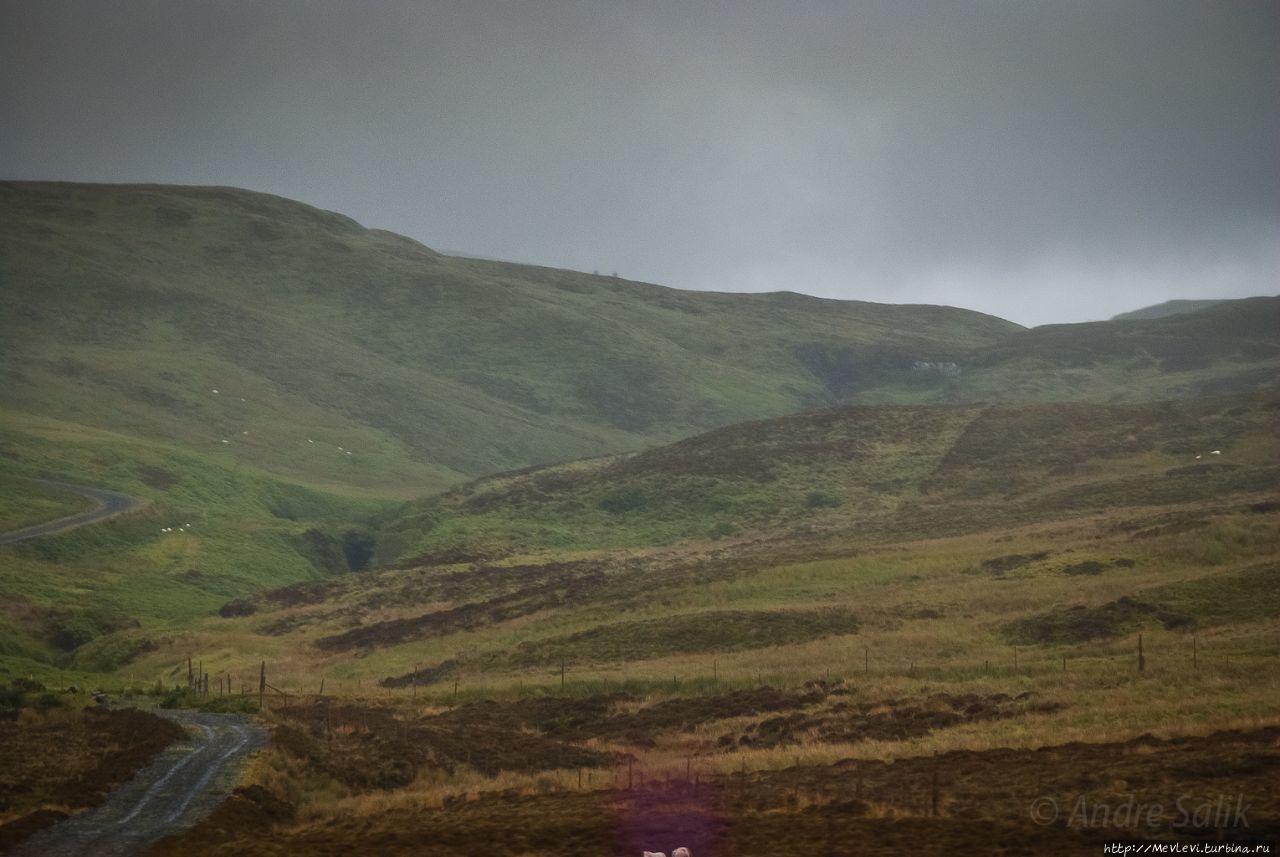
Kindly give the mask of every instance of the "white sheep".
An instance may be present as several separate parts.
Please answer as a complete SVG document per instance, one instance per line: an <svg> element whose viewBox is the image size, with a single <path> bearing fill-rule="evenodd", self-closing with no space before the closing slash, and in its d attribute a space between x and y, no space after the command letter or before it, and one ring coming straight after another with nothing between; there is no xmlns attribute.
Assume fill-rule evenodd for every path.
<svg viewBox="0 0 1280 857"><path fill-rule="evenodd" d="M672 852L672 857L691 857L691 851L686 847L681 847Z"/></svg>
<svg viewBox="0 0 1280 857"><path fill-rule="evenodd" d="M666 857L665 852L652 852L645 850L643 853L643 857Z"/></svg>
<svg viewBox="0 0 1280 857"><path fill-rule="evenodd" d="M1222 451L1218 450L1214 450L1209 453L1212 455L1220 455Z"/></svg>

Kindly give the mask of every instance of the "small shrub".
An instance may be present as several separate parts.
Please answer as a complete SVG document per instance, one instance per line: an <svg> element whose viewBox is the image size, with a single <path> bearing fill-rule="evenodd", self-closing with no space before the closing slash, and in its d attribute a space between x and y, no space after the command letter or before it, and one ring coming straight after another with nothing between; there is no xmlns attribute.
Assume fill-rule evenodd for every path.
<svg viewBox="0 0 1280 857"><path fill-rule="evenodd" d="M708 533L709 537L717 540L721 538L736 535L739 531L738 527L728 522L719 522L712 527Z"/></svg>
<svg viewBox="0 0 1280 857"><path fill-rule="evenodd" d="M601 499L598 504L598 508L611 514L620 515L643 507L645 500L643 493L638 488L627 488L613 491Z"/></svg>
<svg viewBox="0 0 1280 857"><path fill-rule="evenodd" d="M64 703L58 695L51 692L45 691L35 696L30 702L32 707L41 712L46 712L54 708L62 707Z"/></svg>
<svg viewBox="0 0 1280 857"><path fill-rule="evenodd" d="M828 508L835 508L840 506L843 502L841 498L835 495L826 492L818 491L810 491L806 496L806 507L811 509Z"/></svg>
<svg viewBox="0 0 1280 857"><path fill-rule="evenodd" d="M1106 566L1102 563L1095 560L1087 560L1066 566L1063 570L1065 574L1073 576L1086 575L1096 575L1100 574L1104 571Z"/></svg>

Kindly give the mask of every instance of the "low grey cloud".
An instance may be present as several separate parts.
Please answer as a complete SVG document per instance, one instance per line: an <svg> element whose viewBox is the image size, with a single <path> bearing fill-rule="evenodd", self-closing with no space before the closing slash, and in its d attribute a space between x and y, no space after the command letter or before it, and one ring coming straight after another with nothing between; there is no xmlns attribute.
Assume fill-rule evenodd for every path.
<svg viewBox="0 0 1280 857"><path fill-rule="evenodd" d="M610 3L78 2L0 0L0 173L3 177L239 185L301 199L448 250L622 275L680 287L732 291L790 290L863 300L949 303L1032 323L1096 318L1170 298L1274 293L1280 268L1280 7L1268 0L1009 2Z"/></svg>

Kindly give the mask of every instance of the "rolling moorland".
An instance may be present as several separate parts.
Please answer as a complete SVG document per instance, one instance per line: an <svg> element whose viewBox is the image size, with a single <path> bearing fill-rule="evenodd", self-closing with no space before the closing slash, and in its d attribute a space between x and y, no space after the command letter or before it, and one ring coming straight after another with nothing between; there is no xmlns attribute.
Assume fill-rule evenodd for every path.
<svg viewBox="0 0 1280 857"><path fill-rule="evenodd" d="M7 530L84 508L81 500L29 477L108 487L146 500L145 508L102 524L0 549L0 701L54 709L0 723L0 746L42 745L47 763L0 781L0 845L100 797L128 763L159 748L122 734L108 753L82 736L117 729L38 687L104 686L152 703L257 712L257 671L264 660L273 690L263 699L276 742L256 758L241 790L209 819L152 853L410 853L428 839L444 854L547 852L630 853L689 844L697 855L792 854L803 848L899 854L1016 841L1039 853L1091 853L1107 837L1218 837L1220 819L1177 817L1177 796L1205 806L1230 793L1251 800L1249 835L1277 831L1280 617L1280 298L1225 301L1172 315L1030 329L962 310L821 301L796 295L703 295L585 274L456 258L287 200L229 189L3 183L0 267L5 383L0 386L0 519ZM1117 804L1128 796L1169 809L1153 825L1069 824L1067 807ZM212 679L208 697L185 693L188 657ZM1063 809L1047 826L1028 813L1040 797Z"/></svg>
<svg viewBox="0 0 1280 857"><path fill-rule="evenodd" d="M359 846L406 854L427 837L447 853L465 854L478 837L500 854L539 853L563 842L601 856L684 842L707 854L793 854L803 847L896 853L1007 842L1048 853L1083 854L1111 837L1218 838L1221 820L1182 818L1172 809L1181 796L1198 808L1240 793L1250 802L1250 828L1229 835L1275 835L1280 816L1272 783L1280 764L1274 703L1280 690L1280 397L1264 394L1144 405L843 408L732 427L636 455L481 480L390 523L385 531L458 518L478 538L434 546L389 567L312 581L236 600L135 658L138 688L182 681L190 655L231 694L204 698L206 707L256 707L254 669L267 662L277 745L257 761L249 786L207 822L157 850L171 854L198 843L213 853L332 853ZM1070 806L1119 806L1130 797L1166 808L1153 824L1068 823ZM534 528L513 543L492 535L548 506L566 517L576 542ZM1047 827L1028 814L1033 800L1050 799L1063 815ZM691 537L678 528L688 519L729 524ZM238 832L249 822L271 825L270 844Z"/></svg>

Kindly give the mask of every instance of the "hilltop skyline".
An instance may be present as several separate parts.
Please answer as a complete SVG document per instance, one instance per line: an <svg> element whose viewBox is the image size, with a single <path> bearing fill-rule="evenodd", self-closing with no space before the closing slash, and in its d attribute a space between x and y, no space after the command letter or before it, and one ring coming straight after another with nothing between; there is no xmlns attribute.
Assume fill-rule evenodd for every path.
<svg viewBox="0 0 1280 857"><path fill-rule="evenodd" d="M784 10L764 2L689 9L669 5L388 3L373 7L287 2L260 4L41 3L0 1L0 178L231 185L299 199L453 252L622 276L681 288L723 291L783 291L895 303L939 303L975 309L1029 325L1095 319L1176 298L1220 298L1272 293L1280 270L1280 121L1272 95L1280 78L1280 11L1269 3L984 4L809 4Z"/></svg>

